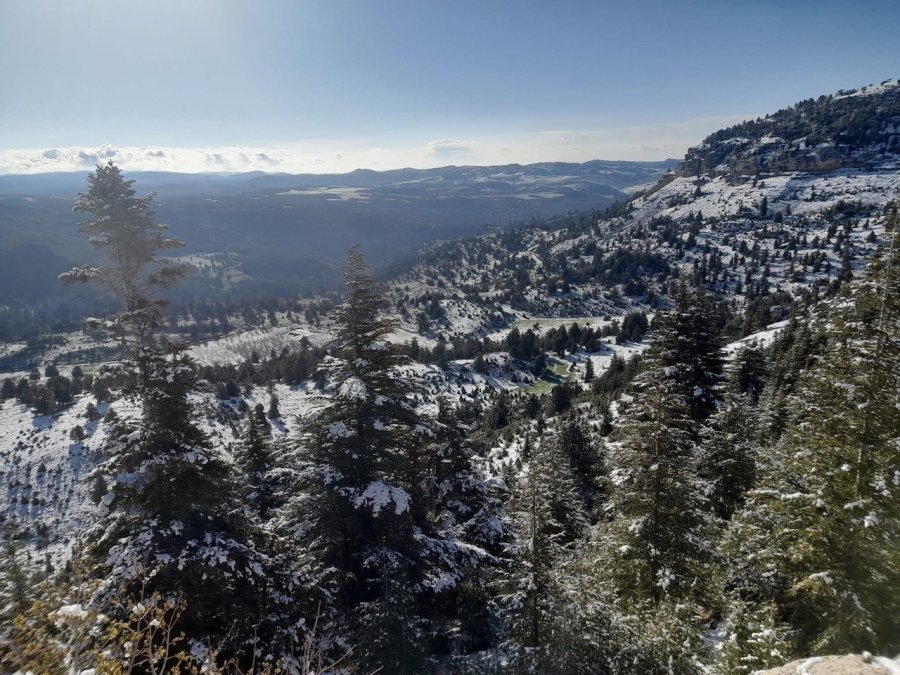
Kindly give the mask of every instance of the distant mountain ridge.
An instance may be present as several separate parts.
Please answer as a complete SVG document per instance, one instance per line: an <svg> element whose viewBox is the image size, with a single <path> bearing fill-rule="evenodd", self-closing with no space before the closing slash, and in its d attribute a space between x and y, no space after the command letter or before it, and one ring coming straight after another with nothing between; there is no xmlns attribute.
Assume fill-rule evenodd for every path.
<svg viewBox="0 0 900 675"><path fill-rule="evenodd" d="M305 187L379 187L404 184L416 181L429 182L496 180L525 188L537 182L541 184L559 184L568 180L579 179L587 183L621 189L656 178L661 172L674 167L678 163L674 158L660 161L643 162L595 160L582 163L550 162L488 166L451 165L426 169L405 168L381 171L360 169L341 174L296 174L255 171L240 173L190 173L155 171L126 171L128 177L135 180L138 188L144 190L191 191L199 189L240 193L271 189L287 189ZM0 194L31 195L72 195L84 190L89 170L83 171L0 175Z"/></svg>
<svg viewBox="0 0 900 675"><path fill-rule="evenodd" d="M603 208L627 197L626 189L654 182L676 162L609 162L600 160L581 164L553 163L483 167L471 166L383 171L358 170L347 174L193 174L158 172L125 172L140 195L156 191L155 207L160 221L169 225L173 235L189 243L186 253L223 257L216 274L195 275L182 292L206 299L223 295L280 296L331 287L338 283L347 248L358 243L375 264L387 263L429 241L456 238L484 232L486 226L544 218L561 213ZM72 212L75 195L87 188L87 172L0 176L0 304L32 304L52 299L71 298L72 289L64 289L55 278L78 261L89 260L95 255L78 232L79 215Z"/></svg>

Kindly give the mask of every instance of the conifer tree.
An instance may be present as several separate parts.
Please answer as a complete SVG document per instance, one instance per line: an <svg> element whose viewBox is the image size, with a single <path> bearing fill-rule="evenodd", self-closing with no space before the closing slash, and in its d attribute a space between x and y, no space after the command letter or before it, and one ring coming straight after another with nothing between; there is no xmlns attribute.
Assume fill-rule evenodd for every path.
<svg viewBox="0 0 900 675"><path fill-rule="evenodd" d="M569 462L571 466L573 478L577 486L587 514L593 514L600 495L603 458L592 440L584 423L577 412L573 412L560 422L560 429L555 442L559 445L559 449Z"/></svg>
<svg viewBox="0 0 900 675"><path fill-rule="evenodd" d="M701 288L695 288L682 284L674 295L675 306L672 312L665 316L665 328L659 336L660 348L658 355L663 366L674 369L673 377L685 401L692 420L703 421L714 411L721 397L720 388L723 375L723 360L720 341L721 330L718 324L718 311L709 293Z"/></svg>
<svg viewBox="0 0 900 675"><path fill-rule="evenodd" d="M436 434L435 441L430 453L430 460L434 465L431 474L436 490L432 503L432 518L440 522L443 530L454 532L453 537L484 548L494 554L499 553L501 545L508 534L499 516L502 506L498 498L475 468L473 464L475 450L465 437L465 429L457 413L445 399L438 403L438 415L433 428Z"/></svg>
<svg viewBox="0 0 900 675"><path fill-rule="evenodd" d="M778 619L777 610L770 602L753 603L738 599L734 599L730 606L723 628L728 638L723 644L718 663L722 671L736 675L747 675L769 668L776 668L789 660L792 652L791 633L790 629Z"/></svg>
<svg viewBox="0 0 900 675"><path fill-rule="evenodd" d="M516 529L516 542L511 548L512 560L510 572L504 583L508 637L506 646L514 654L520 669L526 672L552 672L561 657L551 646L559 629L559 607L561 580L565 578L565 568L574 561L574 553L583 542L587 521L567 457L561 451L558 443L539 444L532 452L531 460L524 474L517 482L509 507L510 517Z"/></svg>
<svg viewBox="0 0 900 675"><path fill-rule="evenodd" d="M354 646L353 661L364 669L383 668L390 672L414 672L424 667L424 642L432 630L421 609L424 600L456 584L462 574L460 559L467 550L441 535L429 517L433 480L424 452L435 442L434 424L417 412L412 399L417 385L401 371L408 359L385 342L396 324L384 315L388 307L380 288L374 283L360 254L353 248L347 266L347 298L338 313L336 332L340 345L321 365L328 403L303 426L298 453L302 478L290 507L299 549L309 551L333 591L328 600L332 630L349 636Z"/></svg>
<svg viewBox="0 0 900 675"><path fill-rule="evenodd" d="M276 482L273 476L274 464L272 454L272 434L263 404L259 403L250 412L237 459L237 464L242 470L250 491L246 498L263 520L268 519L271 509L276 505L275 496Z"/></svg>
<svg viewBox="0 0 900 675"><path fill-rule="evenodd" d="M94 476L107 476L109 491L102 496L101 517L88 534L87 554L102 582L93 600L103 612L113 616L127 613L128 601L142 594L162 593L178 597L186 604L178 627L196 641L221 640L224 651L240 658L248 656L246 640L272 626L258 611L269 600L272 619L279 611L271 591L279 576L270 558L259 548L260 534L240 507L233 468L197 426L187 397L196 382L196 368L183 345L160 346L155 337L164 303L153 294L177 280L184 273L181 267L158 261L157 253L183 244L163 234L165 227L154 222L150 197L138 198L115 164L100 165L89 177L90 190L80 196L75 208L94 217L81 226L93 245L108 255L110 267L78 267L61 277L67 282L101 282L119 298L125 309L102 325L119 339L125 357L119 368L110 370L123 395L139 403L139 415L110 422L113 442L103 451L110 457L95 469Z"/></svg>
<svg viewBox="0 0 900 675"><path fill-rule="evenodd" d="M593 381L595 376L593 362L592 358L587 358L585 365L585 370L584 374L583 379L585 383L589 384Z"/></svg>
<svg viewBox="0 0 900 675"><path fill-rule="evenodd" d="M900 647L900 624L896 610L900 600L900 566L896 543L900 534L900 500L896 499L900 429L900 268L900 234L894 230L890 250L873 258L866 278L852 286L850 293L830 301L824 351L820 359L801 376L791 403L794 414L757 489L751 491L733 529L729 544L734 558L751 562L749 578L757 580L755 593L775 598L779 619L794 629L796 654L815 652L833 653L868 650L894 654Z"/></svg>
<svg viewBox="0 0 900 675"><path fill-rule="evenodd" d="M708 593L710 564L713 557L705 496L706 486L697 476L698 460L692 440L692 421L684 389L674 369L667 365L673 356L665 350L679 342L677 336L662 334L652 346L646 358L648 367L635 381L634 399L625 410L616 441L609 449L610 489L607 507L613 519L601 532L599 546L611 584L620 597L628 601L658 606L664 602L701 601ZM676 332L670 323L667 331Z"/></svg>
<svg viewBox="0 0 900 675"><path fill-rule="evenodd" d="M764 353L754 344L741 349L735 356L729 373L727 386L729 393L733 396L746 395L752 404L757 404L764 388L766 379L766 367Z"/></svg>
<svg viewBox="0 0 900 675"><path fill-rule="evenodd" d="M73 210L90 215L89 219L81 224L81 230L94 248L106 253L112 264L105 267L79 266L59 276L64 283L99 283L123 303L124 310L102 324L103 328L113 333L130 358L136 358L142 349L153 343L153 335L160 322L160 310L165 303L157 297L158 291L170 287L185 275L187 268L183 265L164 261L158 257L161 252L185 246L184 242L166 235L167 226L155 222L152 206L153 195L137 197L131 180L125 180L119 168L111 162L99 166L88 176L89 190L80 194Z"/></svg>
<svg viewBox="0 0 900 675"><path fill-rule="evenodd" d="M707 482L709 507L719 519L728 520L742 501L744 493L754 484L756 469L756 419L749 395L738 395L733 397L709 419L701 431L700 472Z"/></svg>
<svg viewBox="0 0 900 675"><path fill-rule="evenodd" d="M26 570L21 561L21 553L18 549L15 538L18 529L11 523L6 523L0 532L0 663L4 663L4 653L9 642L14 620L18 617L24 616L30 604L32 593Z"/></svg>
<svg viewBox="0 0 900 675"><path fill-rule="evenodd" d="M267 414L268 419L275 420L281 417L281 414L279 408L279 400L277 395L273 391L270 395L269 407Z"/></svg>
<svg viewBox="0 0 900 675"><path fill-rule="evenodd" d="M474 450L465 437L465 429L457 413L446 400L440 400L434 429L436 436L428 450L429 480L434 485L434 494L429 496L429 520L435 524L435 540L442 539L446 542L460 542L470 552L460 558L454 551L456 544L446 548L460 559L459 581L439 594L432 595L425 613L434 623L439 634L434 651L463 654L477 646L494 642L496 632L496 614L491 589L504 547L511 537L510 529L502 517L503 506L500 491L483 479L473 466Z"/></svg>
<svg viewBox="0 0 900 675"><path fill-rule="evenodd" d="M760 396L759 407L760 424L758 433L761 441L772 444L778 440L786 428L790 413L790 399L794 392L800 373L811 365L821 352L823 339L822 328L815 316L804 316L797 318L792 318L785 329L777 336L770 349L771 356L768 371L769 375Z"/></svg>

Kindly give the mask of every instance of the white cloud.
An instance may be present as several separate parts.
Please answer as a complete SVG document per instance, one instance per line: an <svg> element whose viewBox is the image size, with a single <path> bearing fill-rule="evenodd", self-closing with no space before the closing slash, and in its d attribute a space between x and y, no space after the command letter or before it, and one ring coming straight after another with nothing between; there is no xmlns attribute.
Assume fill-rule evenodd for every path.
<svg viewBox="0 0 900 675"><path fill-rule="evenodd" d="M472 143L456 139L448 138L434 139L426 144L432 155L441 156L456 155L469 153L473 148Z"/></svg>
<svg viewBox="0 0 900 675"><path fill-rule="evenodd" d="M0 150L0 174L87 170L110 158L126 171L241 172L257 170L299 173L342 173L358 168L385 169L407 167L428 168L452 163L481 165L551 161L583 162L593 159L626 160L655 160L681 157L689 146L695 145L711 132L755 116L742 115L692 119L675 123L592 130L551 130L519 135L467 140L445 137L410 145L390 147L362 140L341 140L286 144L278 146L228 146L199 148L146 146L57 147L36 149Z"/></svg>

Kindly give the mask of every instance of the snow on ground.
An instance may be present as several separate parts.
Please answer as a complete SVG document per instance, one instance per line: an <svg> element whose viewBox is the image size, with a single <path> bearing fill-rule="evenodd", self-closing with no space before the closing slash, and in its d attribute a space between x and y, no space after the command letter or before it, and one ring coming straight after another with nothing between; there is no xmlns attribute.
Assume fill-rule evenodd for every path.
<svg viewBox="0 0 900 675"><path fill-rule="evenodd" d="M623 313L615 316L560 317L549 318L529 316L518 319L511 325L505 328L495 331L487 336L491 340L500 342L505 339L513 327L518 327L520 331L524 332L530 329L539 335L554 328L558 329L563 326L570 328L573 323L577 323L580 327L597 329L609 326L615 321L621 322L624 317Z"/></svg>
<svg viewBox="0 0 900 675"><path fill-rule="evenodd" d="M516 389L522 393L546 394L555 386L564 382L580 383L584 389L591 385L583 382L586 361L592 360L595 376L602 374L608 367L614 356L626 359L647 349L647 343L627 343L620 345L610 342L605 344L601 351L589 353L582 351L567 355L562 358L551 358L544 378L538 379L532 386ZM501 439L498 444L488 450L485 456L478 461L479 468L490 478L498 478L503 475L504 467L511 465L515 468L521 467L524 442L524 433L529 433L532 444L539 444L542 438L551 432L557 420L553 417L546 420L547 430L542 437L536 433L536 422L532 422L530 427L510 439ZM588 425L593 429L597 428L596 420L592 420L588 414Z"/></svg>
<svg viewBox="0 0 900 675"><path fill-rule="evenodd" d="M90 423L85 417L85 410L92 397L83 395L57 416L34 416L29 408L13 400L4 401L0 407L0 523L14 526L29 540L29 552L35 560L49 560L54 566L66 558L82 523L90 522L95 509L88 497L91 486L84 478L96 461L91 450L104 442L106 431L103 421ZM75 425L81 425L88 438L81 442L72 441L70 434ZM42 536L45 531L52 533L46 537Z"/></svg>
<svg viewBox="0 0 900 675"><path fill-rule="evenodd" d="M733 183L722 175L699 183L701 195L694 195L698 186L697 177L677 177L657 191L636 201L631 217L639 221L661 216L669 216L677 220L686 219L689 214L700 212L704 218L740 218L743 209L757 210L765 196L770 213L784 212L789 207L794 215L812 214L831 207L841 200L860 201L864 204L882 205L900 191L900 176L896 161L889 161L873 169L844 169L822 174L795 172L776 175L763 175L758 180Z"/></svg>
<svg viewBox="0 0 900 675"><path fill-rule="evenodd" d="M394 344L402 344L411 342L413 340L417 340L420 346L432 348L437 344L437 340L420 334L414 330L405 326L401 326L386 336L386 340Z"/></svg>
<svg viewBox="0 0 900 675"><path fill-rule="evenodd" d="M26 343L22 342L16 342L12 343L0 343L0 359L10 357L24 352L28 349Z"/></svg>
<svg viewBox="0 0 900 675"><path fill-rule="evenodd" d="M295 338L290 328L281 326L272 328L264 329L259 328L235 333L224 337L197 344L191 347L190 354L200 365L225 364L232 364L236 365L250 358L254 352L262 357L267 357L271 350L279 351L285 346L290 346L299 340L299 337Z"/></svg>
<svg viewBox="0 0 900 675"><path fill-rule="evenodd" d="M727 358L732 358L742 349L751 346L755 346L759 348L764 348L770 345L778 334L790 323L789 319L771 324L763 330L731 343L727 344L723 348Z"/></svg>

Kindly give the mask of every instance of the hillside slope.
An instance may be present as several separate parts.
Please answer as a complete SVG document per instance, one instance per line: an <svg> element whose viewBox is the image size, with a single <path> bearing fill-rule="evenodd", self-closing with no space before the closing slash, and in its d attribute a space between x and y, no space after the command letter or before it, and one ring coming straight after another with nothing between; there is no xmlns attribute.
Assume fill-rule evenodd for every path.
<svg viewBox="0 0 900 675"><path fill-rule="evenodd" d="M732 303L744 323L730 328L735 340L789 317L797 301L823 294L849 278L883 240L887 206L900 196L898 83L893 83L848 96L826 98L768 118L763 128L739 127L714 134L652 189L609 211L547 219L538 226L504 229L476 237L426 246L408 268L398 269L387 279L388 293L402 324L394 340L432 347L488 337L493 351L480 369L470 357L418 364L416 374L426 385L430 396L421 403L432 407L442 397L461 405L490 402L498 390L542 394L556 384L583 375L587 360L601 374L616 354L625 358L641 350L640 345L599 341L593 350L573 349L563 358L551 356L545 376L510 355L506 339L512 328L544 334L576 319L599 330L633 311L666 308L673 285L688 277L715 290ZM53 416L37 416L16 400L0 401L0 502L4 522L15 522L35 558L59 564L81 528L102 505L91 482L83 480L94 460L91 449L101 447L107 422L84 418L92 394L83 394ZM818 171L772 170L741 174L740 169L767 149L774 134L791 141L780 150L779 162L792 152L805 157L808 150L779 125L814 114L826 120L835 104L845 111L859 109L866 129L879 127L879 134L861 133L836 165ZM331 339L329 318L314 326L295 315L288 327L249 331L195 349L202 365L229 363L241 369L251 362L251 354L327 346ZM240 398L250 407L270 400L265 386L252 387L237 397L219 397L211 380L192 399L207 432L223 447L234 442L242 421ZM281 402L280 433L291 433L298 415L306 415L321 394L310 379L272 384ZM490 449L483 458L485 472L498 473L514 459L522 438L511 438ZM816 133L834 139L850 124L843 115L834 126L816 126ZM702 154L715 166L695 175L686 167ZM87 438L73 441L70 433L77 424L84 428ZM111 408L127 416L128 404L116 401ZM0 373L17 381L28 373ZM729 148L721 157L710 148Z"/></svg>

